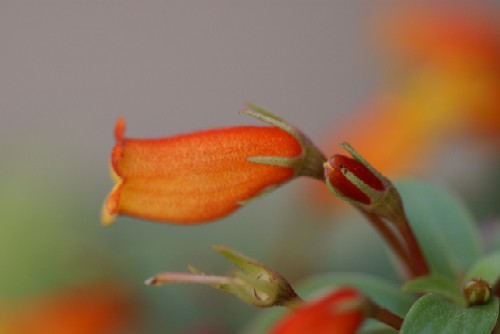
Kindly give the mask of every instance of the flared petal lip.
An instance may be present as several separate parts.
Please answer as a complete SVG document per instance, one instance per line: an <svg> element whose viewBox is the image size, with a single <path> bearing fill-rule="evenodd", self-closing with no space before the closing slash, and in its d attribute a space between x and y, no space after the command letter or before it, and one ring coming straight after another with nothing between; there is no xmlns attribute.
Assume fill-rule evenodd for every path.
<svg viewBox="0 0 500 334"><path fill-rule="evenodd" d="M115 220L118 213L118 210L122 186L124 181L118 170L118 162L122 154L122 146L125 130L125 119L120 116L115 126L114 134L116 141L116 143L113 149L111 159L110 173L115 185L104 202L101 212L101 220L104 226L111 225Z"/></svg>

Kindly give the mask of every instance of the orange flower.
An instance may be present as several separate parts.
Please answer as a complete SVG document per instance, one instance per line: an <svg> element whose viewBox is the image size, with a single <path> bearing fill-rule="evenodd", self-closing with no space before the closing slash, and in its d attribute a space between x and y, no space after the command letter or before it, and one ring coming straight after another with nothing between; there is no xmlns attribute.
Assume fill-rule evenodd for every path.
<svg viewBox="0 0 500 334"><path fill-rule="evenodd" d="M362 323L365 317L364 304L365 299L360 293L353 289L349 288L343 288L332 293L315 302L304 304L283 319L272 329L270 333L275 334L300 334L304 333L327 334L342 334L355 333Z"/></svg>
<svg viewBox="0 0 500 334"><path fill-rule="evenodd" d="M127 290L119 287L116 283L97 282L99 283L90 283L80 287L75 287L56 292L35 302L24 303L18 307L11 307L0 315L0 332L12 334L107 334L120 332L133 326L135 314L133 298Z"/></svg>
<svg viewBox="0 0 500 334"><path fill-rule="evenodd" d="M454 4L450 6L405 6L390 12L389 17L385 17L382 26L382 38L388 41L393 50L413 59L441 63L440 65L453 64L454 60L473 65L477 61L497 62L500 54L500 48L498 15L493 8L488 13L484 8L465 6L461 7Z"/></svg>
<svg viewBox="0 0 500 334"><path fill-rule="evenodd" d="M117 123L115 130L116 144L112 153L111 165L117 183L104 204L102 219L105 224L112 223L117 213L155 221L189 224L211 221L228 215L263 192L286 182L295 176L308 175L321 179L323 156L318 151L311 152L311 144L301 133L276 117L263 112L255 106L258 112L244 111L246 113L275 125L274 127L244 126L216 129L159 139L132 139L124 137L125 123L122 117ZM311 158L318 161L311 164ZM308 167L313 164L313 171Z"/></svg>
<svg viewBox="0 0 500 334"><path fill-rule="evenodd" d="M413 6L409 8L399 8L384 16L381 40L393 51L389 62L395 65L395 80L380 90L372 100L367 102L363 108L343 124L326 140L328 144L326 152L333 153L339 141L347 141L357 148L374 167L391 177L419 173L425 170L440 144L464 134L495 143L500 140L500 23L494 14L471 9L445 7L441 8ZM315 184L311 185L315 203L329 204L331 197L326 189Z"/></svg>
<svg viewBox="0 0 500 334"><path fill-rule="evenodd" d="M406 99L427 101L419 106L428 108L431 101L440 101L439 109L432 111L437 113L453 111L451 117L456 118L463 128L476 134L498 137L500 125L500 23L497 19L498 15L493 8L488 12L481 10L453 5L441 8L427 7L410 7L405 10L399 10L386 22L382 37L389 41L389 47L396 52L398 60L411 64L417 61L417 66L403 84L408 91L401 96Z"/></svg>

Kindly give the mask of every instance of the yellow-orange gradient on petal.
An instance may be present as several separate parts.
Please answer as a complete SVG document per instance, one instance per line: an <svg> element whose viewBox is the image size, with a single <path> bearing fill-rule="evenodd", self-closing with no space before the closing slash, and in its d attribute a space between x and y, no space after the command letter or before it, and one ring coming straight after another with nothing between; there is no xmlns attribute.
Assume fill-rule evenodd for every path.
<svg viewBox="0 0 500 334"><path fill-rule="evenodd" d="M276 127L256 126L245 126L216 129L158 139L132 139L124 137L125 123L122 117L117 123L115 130L116 144L112 153L112 171L117 183L104 204L102 218L105 224L112 223L117 213L149 220L182 224L191 224L211 221L226 216L268 188L279 185L291 179L294 175L294 169L250 162L250 157L282 157L289 158L299 156L302 149L300 143L290 134Z"/></svg>
<svg viewBox="0 0 500 334"><path fill-rule="evenodd" d="M135 302L128 291L111 283L98 282L59 290L47 296L6 308L0 312L0 333L11 334L110 334L122 332L133 328L135 320Z"/></svg>

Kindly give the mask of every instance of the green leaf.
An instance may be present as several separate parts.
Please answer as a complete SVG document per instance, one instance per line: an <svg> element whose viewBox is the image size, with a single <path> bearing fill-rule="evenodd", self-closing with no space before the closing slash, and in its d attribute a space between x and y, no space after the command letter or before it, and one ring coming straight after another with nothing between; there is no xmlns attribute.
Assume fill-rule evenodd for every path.
<svg viewBox="0 0 500 334"><path fill-rule="evenodd" d="M464 307L467 305L465 300L460 289L457 285L455 281L445 276L437 275L432 275L430 276L420 277L406 283L403 287L403 291L410 292L425 294L428 293L435 293L447 298L455 303Z"/></svg>
<svg viewBox="0 0 500 334"><path fill-rule="evenodd" d="M335 273L330 274L314 276L307 279L300 284L299 295L306 297L311 296L320 292L324 292L334 288L347 286L352 287L358 290L381 306L403 317L414 302L414 298L411 296L402 292L398 286L382 279L364 274L354 273Z"/></svg>
<svg viewBox="0 0 500 334"><path fill-rule="evenodd" d="M500 250L491 254L485 256L480 259L470 268L465 277L467 281L475 277L480 277L488 282L488 283L493 284L500 278Z"/></svg>
<svg viewBox="0 0 500 334"><path fill-rule="evenodd" d="M296 285L298 293L304 300L308 300L339 287L349 286L357 289L383 307L403 317L410 308L414 300L411 296L402 292L399 287L391 283L381 279L363 274L349 273L336 273L334 274L328 274L311 277L301 283ZM284 308L274 308L267 310L262 310L260 315L253 320L246 328L244 333L268 333L271 326L287 312Z"/></svg>
<svg viewBox="0 0 500 334"><path fill-rule="evenodd" d="M358 334L396 334L399 332L398 331L391 327L384 325L378 324L376 325L364 328L361 329Z"/></svg>
<svg viewBox="0 0 500 334"><path fill-rule="evenodd" d="M424 255L433 273L455 278L465 272L479 257L480 251L477 233L472 216L460 201L451 194L443 189L432 184L413 181L406 181L395 184L403 200L404 206L412 228L423 250Z"/></svg>
<svg viewBox="0 0 500 334"><path fill-rule="evenodd" d="M488 304L465 308L450 302L440 296L432 294L428 294L419 299L411 308L406 317L400 332L402 334L411 334L415 333L422 334L433 334L437 333L444 334L490 334L494 328L498 315L499 302L497 297L493 298Z"/></svg>

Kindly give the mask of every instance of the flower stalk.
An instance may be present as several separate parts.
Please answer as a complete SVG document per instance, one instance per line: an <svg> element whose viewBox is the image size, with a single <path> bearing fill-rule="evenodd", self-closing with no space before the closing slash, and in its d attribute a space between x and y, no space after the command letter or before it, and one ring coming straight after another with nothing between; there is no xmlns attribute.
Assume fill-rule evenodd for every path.
<svg viewBox="0 0 500 334"><path fill-rule="evenodd" d="M406 214L401 217L401 223L396 224L407 245L409 254L413 267L415 273L415 277L422 276L426 276L430 274L429 268L422 251L420 245L417 240L407 219Z"/></svg>
<svg viewBox="0 0 500 334"><path fill-rule="evenodd" d="M412 277L417 275L413 267L412 261L407 251L402 243L400 239L388 225L378 216L372 213L361 210L361 212L367 219L377 231L380 235L387 243L396 255L409 271L411 271Z"/></svg>
<svg viewBox="0 0 500 334"><path fill-rule="evenodd" d="M403 318L388 310L380 306L373 302L370 302L370 307L368 316L381 322L386 324L391 327L399 331L401 328L403 322Z"/></svg>

